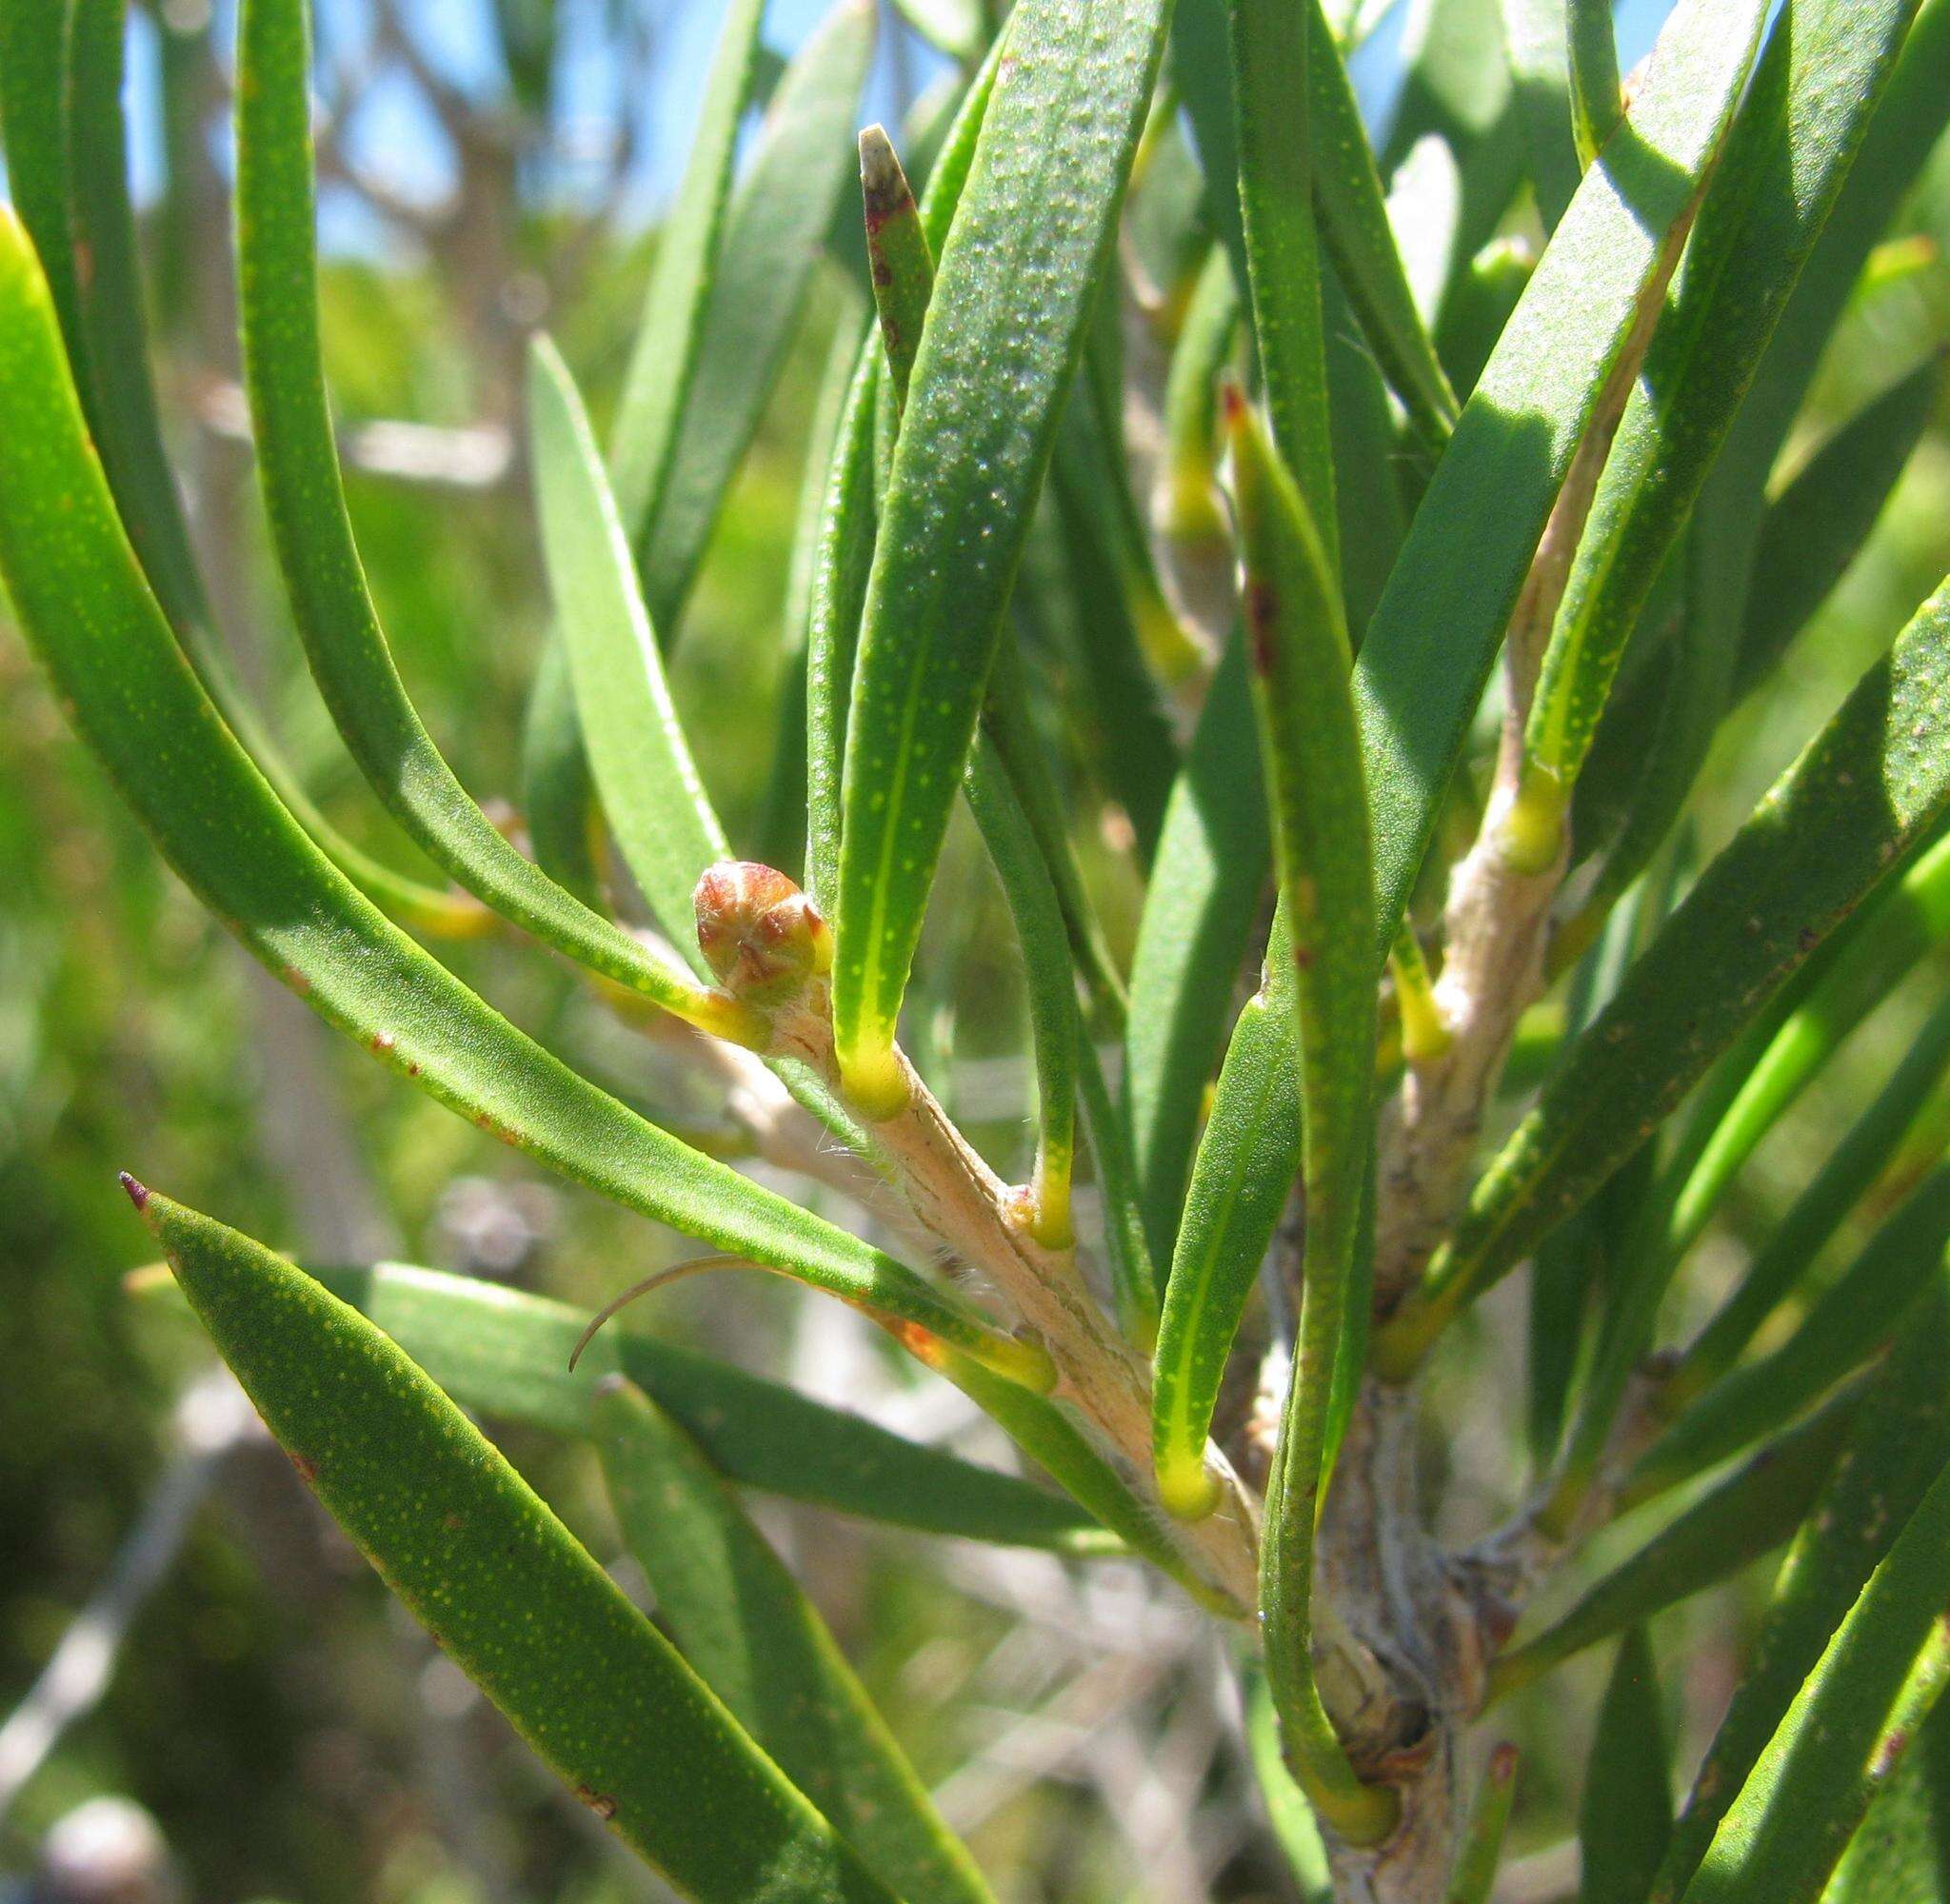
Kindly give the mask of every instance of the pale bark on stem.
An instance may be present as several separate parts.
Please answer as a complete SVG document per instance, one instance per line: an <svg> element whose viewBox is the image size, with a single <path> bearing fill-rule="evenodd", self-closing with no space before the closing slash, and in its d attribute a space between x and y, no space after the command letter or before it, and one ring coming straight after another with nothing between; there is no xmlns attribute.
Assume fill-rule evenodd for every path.
<svg viewBox="0 0 1950 1904"><path fill-rule="evenodd" d="M1494 785L1475 843L1452 873L1444 918L1445 955L1434 1000L1451 1039L1445 1049L1407 1066L1400 1091L1383 1111L1379 1131L1375 1297L1378 1315L1389 1313L1419 1276L1460 1207L1485 1110L1493 1097L1521 1016L1542 987L1552 902L1563 878L1569 851L1569 823L1563 823L1554 857L1539 871L1514 865L1505 846L1505 823L1517 799L1523 760L1523 733L1546 645L1607 458L1656 327L1692 220L1690 211L1669 232L1661 260L1642 290L1625 344L1605 381L1544 527L1512 616L1504 645L1505 709Z"/></svg>
<svg viewBox="0 0 1950 1904"><path fill-rule="evenodd" d="M1089 1425L1101 1448L1147 1500L1156 1501L1151 1478L1151 1405L1148 1369L1113 1328L1084 1284L1073 1250L1053 1250L1036 1241L1017 1217L1020 1200L967 1143L898 1047L895 1055L909 1090L905 1107L870 1127L918 1220L956 1257L985 1279L1042 1339L1059 1372L1058 1395ZM1161 1520L1198 1575L1244 1616L1257 1603L1255 1506L1218 1450L1208 1449L1207 1459L1224 1487L1220 1509L1198 1522ZM777 1018L775 1049L804 1058L838 1087L830 1024L816 995Z"/></svg>

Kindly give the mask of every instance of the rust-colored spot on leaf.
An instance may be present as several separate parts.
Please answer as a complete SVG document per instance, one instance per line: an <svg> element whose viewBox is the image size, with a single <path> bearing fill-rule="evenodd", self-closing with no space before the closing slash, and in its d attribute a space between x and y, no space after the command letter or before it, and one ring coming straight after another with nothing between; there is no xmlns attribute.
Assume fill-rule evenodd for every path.
<svg viewBox="0 0 1950 1904"><path fill-rule="evenodd" d="M287 1450L288 1458L302 1480L308 1486L315 1484L317 1471L315 1464L308 1458L294 1450Z"/></svg>
<svg viewBox="0 0 1950 1904"><path fill-rule="evenodd" d="M586 1785L579 1785L576 1789L575 1796L599 1817L607 1821L613 1819L618 1810L617 1800L610 1795L600 1793Z"/></svg>

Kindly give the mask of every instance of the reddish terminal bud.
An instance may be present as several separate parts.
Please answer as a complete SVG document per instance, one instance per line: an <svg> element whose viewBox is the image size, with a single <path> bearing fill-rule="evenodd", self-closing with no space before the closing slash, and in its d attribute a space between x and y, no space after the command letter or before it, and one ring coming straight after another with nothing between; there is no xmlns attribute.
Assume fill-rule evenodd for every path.
<svg viewBox="0 0 1950 1904"><path fill-rule="evenodd" d="M831 970L832 940L829 928L809 899L790 878L774 868L754 863L725 862L711 867L700 878L693 898L700 949L722 985L736 997L762 1002L781 1000Z"/></svg>

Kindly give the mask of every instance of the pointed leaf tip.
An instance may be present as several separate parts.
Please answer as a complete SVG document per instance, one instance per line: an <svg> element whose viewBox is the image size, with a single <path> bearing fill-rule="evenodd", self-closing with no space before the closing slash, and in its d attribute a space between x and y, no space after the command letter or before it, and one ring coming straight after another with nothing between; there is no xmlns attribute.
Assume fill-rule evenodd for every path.
<svg viewBox="0 0 1950 1904"><path fill-rule="evenodd" d="M138 1213L146 1212L150 1195L149 1189L127 1170L118 1173L118 1181Z"/></svg>

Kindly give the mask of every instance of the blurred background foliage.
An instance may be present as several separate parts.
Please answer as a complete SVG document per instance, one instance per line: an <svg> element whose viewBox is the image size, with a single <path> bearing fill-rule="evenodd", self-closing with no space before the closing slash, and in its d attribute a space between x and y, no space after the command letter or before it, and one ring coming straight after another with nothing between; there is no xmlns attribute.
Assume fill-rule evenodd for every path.
<svg viewBox="0 0 1950 1904"><path fill-rule="evenodd" d="M188 1533L140 1606L103 1695L14 1790L22 1737L0 1733L0 1893L71 1896L75 1845L134 1828L99 1800L132 1800L159 1831L170 1876L129 1897L585 1904L662 1894L519 1748L211 1388L200 1336L123 1287L149 1252L112 1177L123 1164L316 1261L389 1255L513 1280L592 1307L668 1245L612 1207L542 1182L519 1157L394 1083L269 982L162 868L10 638L0 639L0 1713L22 1698L175 1477ZM545 621L541 569L511 421L521 342L546 323L601 404L620 379L655 225L718 10L709 0L483 0L467 7L321 0L326 332L339 413L356 436L351 506L375 593L431 728L477 795L515 792L524 695ZM1129 1570L939 1543L763 1504L761 1511L1005 1898L1286 1898L1245 1774L1244 1727L1196 1620ZM305 776L339 824L378 854L410 865L340 750L287 628L240 431L228 264L225 10L170 0L132 17L131 101L156 350L175 452L230 641ZM854 296L837 267L820 280L688 611L674 689L718 808L745 850L761 837L782 676L781 614L806 439L827 344ZM1938 409L1866 546L1790 655L1790 683L1729 724L1691 809L1701 855L1720 842L1950 565L1950 417ZM1002 1156L1027 1146L1016 1112L1025 1027L1000 902L967 840L951 844L923 961L930 1071ZM918 1387L835 1307L767 1285L726 1302L707 1281L661 1300L656 1325L920 1433L995 1454L960 1398ZM1940 152L1857 294L1776 481L1784 483L1833 426L1939 353L1950 327L1950 151ZM1941 955L1873 1016L1744 1174L1686 1287L1703 1309L1900 1053L1949 974ZM464 976L512 1018L665 1120L730 1134L697 1083L603 1016L562 968L493 941L453 954ZM1506 1716L1526 1755L1507 1897L1559 1896L1602 1661L1591 1658ZM1768 1565L1669 1616L1681 1766L1723 1703ZM1101 743L1056 629L1025 630L1064 707L1071 813L1112 936L1125 951L1136 902L1090 844L1123 823L1087 772ZM1513 1421L1450 1411L1440 1448L1459 1517L1506 1497L1517 1472ZM1519 1393L1520 1296L1505 1294L1476 1318L1437 1398ZM618 1552L583 1454L515 1435L508 1451L602 1553ZM945 66L889 9L864 115L895 118ZM1359 69L1389 155L1391 14ZM1934 1163L1950 1133L1950 1101L1924 1113L1901 1169ZM1126 244L1142 251L1148 201L1183 187L1161 163L1133 200ZM1620 22L1628 53L1663 10L1634 4ZM784 6L771 37L795 45L814 10ZM1184 300L1166 271L1152 322L1168 327ZM1535 229L1521 199L1502 228Z"/></svg>

